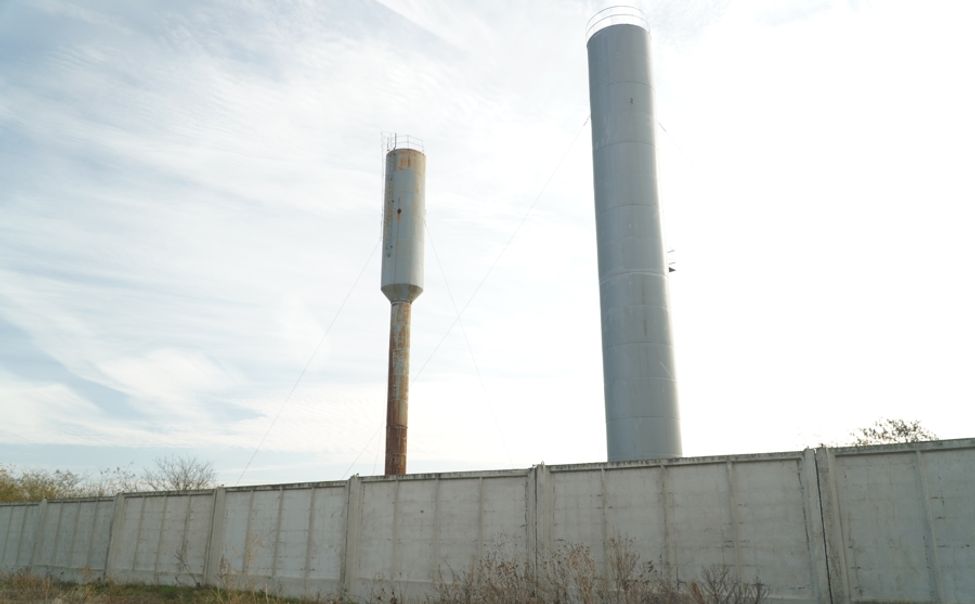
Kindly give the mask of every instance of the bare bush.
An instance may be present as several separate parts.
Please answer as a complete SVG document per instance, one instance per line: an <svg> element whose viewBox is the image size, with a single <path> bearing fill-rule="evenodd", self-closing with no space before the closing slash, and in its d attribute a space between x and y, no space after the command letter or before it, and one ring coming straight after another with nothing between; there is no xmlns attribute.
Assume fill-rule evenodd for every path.
<svg viewBox="0 0 975 604"><path fill-rule="evenodd" d="M576 601L587 604L604 601L607 593L607 584L597 569L588 547L580 545L570 545L561 547L543 563L540 581L540 592L543 596L543 601L567 602Z"/></svg>
<svg viewBox="0 0 975 604"><path fill-rule="evenodd" d="M78 474L68 470L18 469L14 467L0 465L0 502L34 501L80 497L108 497L121 493L147 490L160 491L186 491L212 488L216 481L216 473L211 463L191 457L166 457L156 459L154 468L145 470L140 478L130 465L103 469L94 477Z"/></svg>
<svg viewBox="0 0 975 604"><path fill-rule="evenodd" d="M538 583L527 562L514 562L503 558L496 553L491 553L473 564L466 572L459 574L453 573L448 582L442 576L436 583L438 602L457 604L508 602L515 604L534 604L542 602L538 597Z"/></svg>
<svg viewBox="0 0 975 604"><path fill-rule="evenodd" d="M658 575L651 562L642 563L631 539L610 539L607 550L608 578L601 573L588 547L580 545L564 546L540 563L535 573L527 562L512 562L492 553L472 565L465 574L453 574L449 582L442 579L436 582L437 602L443 604L603 604L760 604L767 599L767 588L757 580L753 583L742 582L726 567L716 567L705 570L700 580L682 584Z"/></svg>
<svg viewBox="0 0 975 604"><path fill-rule="evenodd" d="M758 604L764 601L767 596L767 588L757 580L753 583L746 583L738 580L731 573L729 567L712 567L704 570L700 583L692 583L690 588L693 604Z"/></svg>
<svg viewBox="0 0 975 604"><path fill-rule="evenodd" d="M126 467L120 466L102 469L96 477L89 479L83 488L85 495L101 497L113 496L122 493L143 490L142 482L131 468L131 464Z"/></svg>
<svg viewBox="0 0 975 604"><path fill-rule="evenodd" d="M206 461L202 461L194 457L180 456L169 456L155 459L155 467L144 471L142 482L149 490L158 491L187 491L214 488L216 481L216 473L211 463Z"/></svg>

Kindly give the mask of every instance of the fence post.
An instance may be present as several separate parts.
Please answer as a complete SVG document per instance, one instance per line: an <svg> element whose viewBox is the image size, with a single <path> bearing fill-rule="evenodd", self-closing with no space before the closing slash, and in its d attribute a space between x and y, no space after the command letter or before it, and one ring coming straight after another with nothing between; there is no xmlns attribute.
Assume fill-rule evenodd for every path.
<svg viewBox="0 0 975 604"><path fill-rule="evenodd" d="M815 597L817 602L824 602L829 600L830 592L823 524L823 512L820 504L821 496L816 467L816 450L807 448L802 453L799 471L799 485L802 498L803 513L810 566L810 576Z"/></svg>
<svg viewBox="0 0 975 604"><path fill-rule="evenodd" d="M46 521L48 503L45 498L38 504L37 521L35 527L34 539L28 566L28 571L32 574L37 563L38 550L42 547L44 539L44 528Z"/></svg>
<svg viewBox="0 0 975 604"><path fill-rule="evenodd" d="M123 530L125 507L126 500L124 494L120 493L114 497L112 514L109 526L109 537L103 566L102 579L107 580L113 578L111 572L115 566L116 558L116 552L120 546L121 537Z"/></svg>
<svg viewBox="0 0 975 604"><path fill-rule="evenodd" d="M833 454L827 447L817 448L815 455L825 550L826 557L830 599L833 604L848 604L850 600L848 573L845 549L833 463Z"/></svg>
<svg viewBox="0 0 975 604"><path fill-rule="evenodd" d="M221 562L223 545L225 538L225 508L226 492L224 487L217 487L213 493L213 503L211 511L211 518L206 546L206 552L204 560L203 581L205 585L215 586L219 584L221 572Z"/></svg>
<svg viewBox="0 0 975 604"><path fill-rule="evenodd" d="M343 546L343 554L340 569L340 584L343 597L350 597L355 598L353 591L357 572L359 532L361 518L362 492L362 483L357 474L347 480L347 494L345 512L345 538Z"/></svg>
<svg viewBox="0 0 975 604"><path fill-rule="evenodd" d="M544 463L540 463L531 469L527 478L527 499L528 556L529 567L533 573L538 573L550 552L552 533L553 512L552 507L552 487L549 470Z"/></svg>

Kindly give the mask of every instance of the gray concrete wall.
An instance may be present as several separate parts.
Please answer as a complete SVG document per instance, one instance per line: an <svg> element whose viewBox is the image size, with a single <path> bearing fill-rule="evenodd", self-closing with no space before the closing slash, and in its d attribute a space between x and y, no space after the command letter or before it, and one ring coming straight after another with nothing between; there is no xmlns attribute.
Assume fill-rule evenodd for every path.
<svg viewBox="0 0 975 604"><path fill-rule="evenodd" d="M770 586L772 602L975 602L975 439L902 445L639 462L538 466L528 470L353 478L347 481L232 488L190 493L135 493L114 498L0 505L0 570L25 569L75 582L108 577L116 581L270 589L281 594L311 596L343 593L365 600L383 591L421 600L438 582L466 572L473 562L489 555L537 567L572 546L586 546L601 572L611 574L613 543L623 541L663 576L682 582L696 578L708 567L721 565L746 582L757 579Z"/></svg>
<svg viewBox="0 0 975 604"><path fill-rule="evenodd" d="M975 602L975 440L924 443L915 447L891 446L865 448L821 449L816 453L823 478L824 524L828 530L827 546L831 560L833 594L840 601L865 602L891 601L922 602Z"/></svg>
<svg viewBox="0 0 975 604"><path fill-rule="evenodd" d="M0 570L12 570L30 567L33 548L36 537L38 508L42 505L34 502L24 504L8 504L0 506L0 532L3 536L3 544L0 550Z"/></svg>
<svg viewBox="0 0 975 604"><path fill-rule="evenodd" d="M105 577L118 582L188 585L202 585L204 581L204 568L210 536L214 506L214 495L212 491L187 493L131 494L117 497L114 502L114 519L110 529L111 543Z"/></svg>
<svg viewBox="0 0 975 604"><path fill-rule="evenodd" d="M25 555L29 557L29 567L33 572L54 577L60 580L78 582L94 580L104 576L109 543L110 526L113 515L113 500L109 498L66 501L40 502L28 512L29 518L21 518L24 543L17 547L19 560L23 560ZM17 525L16 510L10 516L12 529ZM4 513L0 510L0 530L2 527ZM25 506L16 505L9 508L15 510ZM24 521L32 526L23 525Z"/></svg>
<svg viewBox="0 0 975 604"><path fill-rule="evenodd" d="M586 544L606 577L611 575L612 542L625 542L664 576L681 582L700 578L704 570L716 566L728 567L736 578L748 582L758 580L771 586L776 600L815 602L828 600L828 583L814 459L811 451L805 453L685 459L649 466L642 464L596 464L580 466L555 466L544 469L540 516L545 522L540 550L547 553L572 544Z"/></svg>
<svg viewBox="0 0 975 604"><path fill-rule="evenodd" d="M352 481L353 495L349 509L350 546L347 555L345 586L349 593L364 596L392 589L408 598L419 598L427 594L437 580L466 572L473 561L489 553L511 560L529 562L528 490L531 480L531 470L410 476L398 481L372 477Z"/></svg>
<svg viewBox="0 0 975 604"><path fill-rule="evenodd" d="M247 589L269 586L279 593L309 596L335 594L341 591L341 571L345 544L348 482L336 482L218 490L218 504L214 514L214 526L207 572L207 583Z"/></svg>

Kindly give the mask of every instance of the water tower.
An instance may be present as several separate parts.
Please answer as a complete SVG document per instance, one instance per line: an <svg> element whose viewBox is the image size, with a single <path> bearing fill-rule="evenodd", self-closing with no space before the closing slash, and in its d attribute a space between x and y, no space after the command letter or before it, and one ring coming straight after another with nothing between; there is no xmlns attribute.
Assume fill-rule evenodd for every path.
<svg viewBox="0 0 975 604"><path fill-rule="evenodd" d="M681 443L674 364L667 299L667 270L661 236L654 151L654 127L648 29L643 13L633 8L612 7L594 15L587 33L594 180L608 460L617 461L681 456Z"/></svg>
<svg viewBox="0 0 975 604"><path fill-rule="evenodd" d="M411 305L423 291L425 173L426 159L418 139L393 135L388 141L385 168L381 289L391 303L387 405L385 475L401 475L406 473Z"/></svg>

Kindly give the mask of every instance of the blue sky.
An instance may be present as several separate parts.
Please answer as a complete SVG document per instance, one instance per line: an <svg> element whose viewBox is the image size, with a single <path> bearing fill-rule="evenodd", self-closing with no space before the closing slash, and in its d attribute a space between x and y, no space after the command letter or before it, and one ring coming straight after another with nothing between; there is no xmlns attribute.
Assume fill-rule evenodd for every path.
<svg viewBox="0 0 975 604"><path fill-rule="evenodd" d="M382 133L396 131L422 137L428 153L426 290L414 305L410 471L511 467L605 459L584 30L588 18L603 5L592 2L86 2L0 0L0 414L0 462L86 472L174 453L211 459L225 484L339 478L382 471L388 305L379 288ZM881 417L916 418L943 437L973 436L975 296L971 283L975 84L969 74L975 43L965 30L974 12L964 2L672 1L644 5L653 31L658 159L665 239L677 263L671 291L685 455L781 450L846 440L850 431Z"/></svg>

